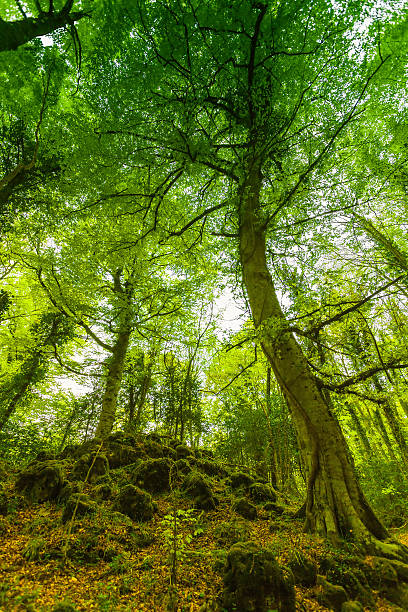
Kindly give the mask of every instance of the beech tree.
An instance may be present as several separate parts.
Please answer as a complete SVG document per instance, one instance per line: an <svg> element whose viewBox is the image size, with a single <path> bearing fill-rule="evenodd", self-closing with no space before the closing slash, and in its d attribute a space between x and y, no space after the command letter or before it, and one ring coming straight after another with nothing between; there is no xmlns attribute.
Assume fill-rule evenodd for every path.
<svg viewBox="0 0 408 612"><path fill-rule="evenodd" d="M331 156L367 106L370 88L387 59L378 51L370 31L359 37L357 24L370 17L370 4L342 2L333 7L328 2L255 3L248 0L237 4L190 1L187 5L176 0L165 5L140 2L134 14L135 33L126 44L121 65L124 80L141 71L144 78L136 83L134 95L147 113L143 131L139 129L142 111L128 112L119 96L113 96L118 109L114 120L101 121L99 132L107 138L122 138L127 134L140 141L140 155L153 150L186 174L192 167L203 168L202 181L218 185L218 202L210 205L207 191L193 214L186 209L185 222L172 231L176 235L199 230L202 222L221 209L226 215L216 233L235 238L243 281L260 343L290 408L307 477L306 529L323 535L336 542L342 537L351 538L363 549L386 556L407 557L401 546L387 541L389 535L366 502L353 469L341 429L284 314L269 266L268 245L273 239L277 221L296 212L297 201L305 201L305 195L335 180L335 169L330 165ZM310 196L310 213L317 202Z"/></svg>

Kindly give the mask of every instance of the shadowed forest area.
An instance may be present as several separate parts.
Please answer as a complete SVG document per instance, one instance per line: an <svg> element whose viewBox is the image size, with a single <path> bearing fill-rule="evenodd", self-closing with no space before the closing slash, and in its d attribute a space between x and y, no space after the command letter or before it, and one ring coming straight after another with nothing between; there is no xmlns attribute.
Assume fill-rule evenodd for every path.
<svg viewBox="0 0 408 612"><path fill-rule="evenodd" d="M0 0L0 610L41 612L118 611L213 612L408 611L408 105L407 94L408 2L404 0Z"/></svg>

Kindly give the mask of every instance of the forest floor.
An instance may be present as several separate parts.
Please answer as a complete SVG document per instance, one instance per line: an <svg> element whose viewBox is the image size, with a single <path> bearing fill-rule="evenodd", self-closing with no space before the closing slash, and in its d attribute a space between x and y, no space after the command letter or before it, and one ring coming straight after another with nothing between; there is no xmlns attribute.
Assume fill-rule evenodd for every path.
<svg viewBox="0 0 408 612"><path fill-rule="evenodd" d="M230 506L222 481L213 481L213 492L220 500L217 508L205 512L191 509L191 503L182 491L164 492L154 496L156 507L152 518L148 522L135 524L119 512L111 513L105 503L99 503L96 511L63 523L61 519L63 507L51 501L17 504L4 516L0 516L0 611L60 612L97 610L103 612L128 611L165 612L168 608L172 561L175 545L177 549L176 579L177 611L182 612L213 610L210 603L216 601L223 589L222 563L226 562L222 552L228 544L225 526L238 523L246 534L244 538L272 551L280 564L285 565L295 558L305 557L321 568L322 560L329 566L347 566L347 555L343 558L320 539L302 533L301 522L285 514L274 518L259 505L256 520L243 520ZM318 603L319 587L296 586L296 611L326 611L330 609ZM385 612L399 609L384 600L374 591L375 605L364 609ZM3 492L13 500L13 479L3 485ZM408 544L408 530L398 532L399 539ZM82 492L91 496L93 486L85 483ZM178 512L176 537L174 533L174 510Z"/></svg>

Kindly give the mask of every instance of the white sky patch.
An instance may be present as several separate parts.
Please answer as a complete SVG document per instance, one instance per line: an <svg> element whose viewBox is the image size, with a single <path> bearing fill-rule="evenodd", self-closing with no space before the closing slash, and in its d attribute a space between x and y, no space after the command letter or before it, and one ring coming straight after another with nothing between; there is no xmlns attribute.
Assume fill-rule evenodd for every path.
<svg viewBox="0 0 408 612"><path fill-rule="evenodd" d="M40 39L44 47L53 46L54 44L53 38L45 35L46 36L41 36Z"/></svg>

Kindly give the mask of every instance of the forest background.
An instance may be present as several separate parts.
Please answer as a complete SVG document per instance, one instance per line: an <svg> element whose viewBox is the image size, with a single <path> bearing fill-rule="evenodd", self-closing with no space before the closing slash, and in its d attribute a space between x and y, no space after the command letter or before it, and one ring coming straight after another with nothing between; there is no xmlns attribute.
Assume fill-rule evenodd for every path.
<svg viewBox="0 0 408 612"><path fill-rule="evenodd" d="M388 539L387 525L403 523L408 505L408 440L407 252L406 231L408 174L406 77L407 11L406 2L312 1L223 1L110 2L106 0L2 2L0 8L1 141L0 146L0 250L0 446L3 457L15 465L30 459L43 449L61 451L66 445L109 436L113 430L150 431L172 436L196 448L206 446L228 463L252 468L302 505L306 529L335 541L347 537L363 549L406 560L406 551ZM240 328L227 333L220 308L226 296L243 308Z"/></svg>

